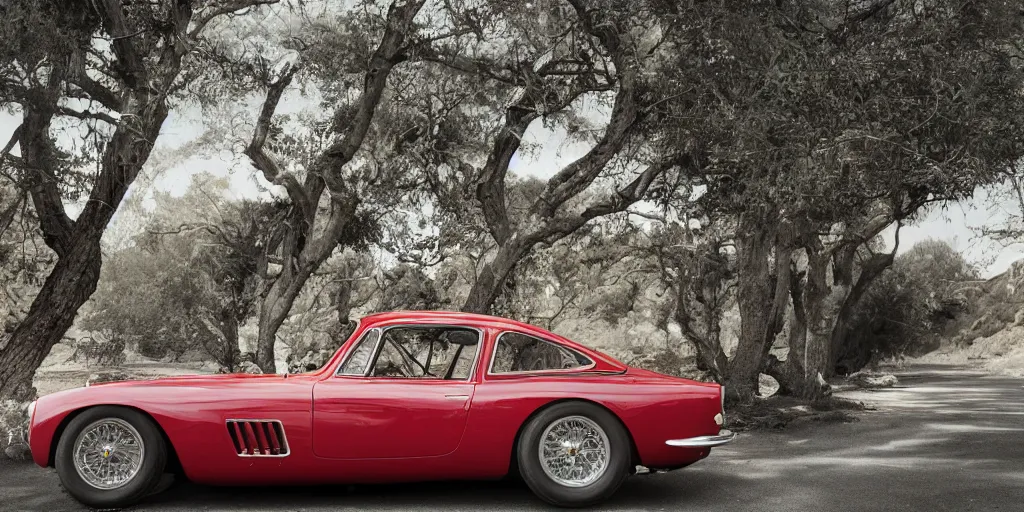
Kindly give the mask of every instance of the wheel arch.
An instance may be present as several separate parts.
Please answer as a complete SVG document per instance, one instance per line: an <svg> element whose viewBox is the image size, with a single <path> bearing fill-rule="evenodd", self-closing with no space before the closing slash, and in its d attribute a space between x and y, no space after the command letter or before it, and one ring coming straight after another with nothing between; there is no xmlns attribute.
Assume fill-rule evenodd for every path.
<svg viewBox="0 0 1024 512"><path fill-rule="evenodd" d="M522 421L517 430L515 436L509 456L509 463L508 474L514 476L518 474L518 462L517 453L522 434L526 425L542 412L556 405L569 402L577 402L591 404L604 410L610 414L620 425L625 431L630 444L630 467L640 464L640 458L638 449L632 433L623 420L612 410L603 404L595 401L581 398L565 398L553 400L544 404L536 409Z"/></svg>
<svg viewBox="0 0 1024 512"><path fill-rule="evenodd" d="M146 416L157 428L167 447L167 459L165 471L180 475L184 474L176 449L160 422L146 410L135 406L120 404L99 403L80 407L67 414L59 423L50 442L47 466L54 467L58 444L68 425L78 416L87 410L102 406L117 407L133 410Z"/></svg>

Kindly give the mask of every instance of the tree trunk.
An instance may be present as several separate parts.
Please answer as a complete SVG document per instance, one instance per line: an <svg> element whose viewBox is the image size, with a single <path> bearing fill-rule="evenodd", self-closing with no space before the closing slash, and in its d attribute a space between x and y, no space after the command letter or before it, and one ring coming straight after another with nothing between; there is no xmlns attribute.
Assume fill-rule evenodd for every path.
<svg viewBox="0 0 1024 512"><path fill-rule="evenodd" d="M47 159L48 151L45 147L50 114L41 114L26 108L26 132L22 147L26 162L40 170L29 181L34 204L46 244L58 254L58 261L30 307L29 312L0 352L0 367L5 371L0 377L0 397L24 398L35 394L32 379L35 371L72 325L79 309L96 289L102 264L101 238L105 229L128 189L149 156L162 124L168 113L166 103L153 101L146 103L117 128L102 154L100 171L95 180L89 200L76 220L72 222L66 215Z"/></svg>
<svg viewBox="0 0 1024 512"><path fill-rule="evenodd" d="M737 299L741 317L740 336L735 356L729 367L726 382L727 393L734 400L749 401L756 395L759 385L759 377L772 343L780 330L788 302L789 277L792 252L787 237L780 231L777 237L770 235L775 230L765 229L763 222L741 222L736 247L738 282ZM770 266L771 252L775 248L776 274L772 275Z"/></svg>
<svg viewBox="0 0 1024 512"><path fill-rule="evenodd" d="M259 311L256 362L263 373L277 373L275 357L276 334L287 318L295 301L310 277L331 255L337 247L346 227L355 215L360 200L353 196L343 198L339 197L331 199L331 214L321 235L307 244L305 231L296 230L288 234L283 242L285 248L281 272L263 298Z"/></svg>
<svg viewBox="0 0 1024 512"><path fill-rule="evenodd" d="M843 355L849 351L854 340L850 340L851 320L857 306L874 281L894 263L895 251L891 253L874 255L861 265L861 270L856 280L842 304L836 317L831 336L830 369L836 371ZM846 373L860 369L846 368Z"/></svg>
<svg viewBox="0 0 1024 512"><path fill-rule="evenodd" d="M228 318L224 324L225 328L224 331L225 341L223 362L230 372L234 372L238 370L241 359L238 330L239 326L239 320L233 315Z"/></svg>
<svg viewBox="0 0 1024 512"><path fill-rule="evenodd" d="M778 381L779 387L777 393L781 395L802 395L804 370L803 363L807 337L807 327L803 297L803 279L806 272L792 272L791 280L790 293L792 304L792 312L788 337L789 348L786 361L782 362L773 357L769 358L766 372Z"/></svg>
<svg viewBox="0 0 1024 512"><path fill-rule="evenodd" d="M691 283L680 279L674 286L676 297L676 305L673 315L675 321L680 327L685 339L689 340L696 352L696 362L698 370L709 373L716 382L723 383L728 371L728 358L721 346L721 335L720 317L721 311L710 306L713 301L707 300L712 292L706 288L696 293L704 293L705 303L699 300L691 302L688 298ZM697 321L691 308L699 310L702 321Z"/></svg>
<svg viewBox="0 0 1024 512"><path fill-rule="evenodd" d="M696 352L697 366L699 370L710 373L712 378L717 382L724 382L728 369L728 359L720 344L720 328L718 318L708 317L707 333L698 333L687 326L688 318L684 315L676 315L676 322L683 328L685 337L690 340Z"/></svg>
<svg viewBox="0 0 1024 512"><path fill-rule="evenodd" d="M484 265L472 287L466 301L460 310L464 312L485 314L489 313L514 268L529 249L513 239L502 246L498 251L493 260Z"/></svg>
<svg viewBox="0 0 1024 512"><path fill-rule="evenodd" d="M281 274L273 284L261 303L258 322L258 332L256 362L263 373L271 374L277 372L275 357L276 334L287 318L295 301L315 269L319 267L333 251L333 247L323 258L303 265L299 269L289 270L283 269Z"/></svg>
<svg viewBox="0 0 1024 512"><path fill-rule="evenodd" d="M72 325L78 310L89 298L96 288L101 268L101 249L98 241L84 240L69 248L66 256L58 261L32 303L27 315L15 330L5 346L0 351L0 368L4 369L0 377L0 397L24 401L34 398L35 392L32 382L35 371Z"/></svg>
<svg viewBox="0 0 1024 512"><path fill-rule="evenodd" d="M807 277L803 292L804 312L806 327L804 350L792 363L799 363L791 366L792 371L802 370L802 384L799 391L800 396L811 399L821 397L827 393L829 387L823 382L834 374L831 362L832 332L843 300L848 296L850 287L842 283L829 286L828 277L831 258L827 255L808 249Z"/></svg>
<svg viewBox="0 0 1024 512"><path fill-rule="evenodd" d="M275 357L276 335L286 319L296 298L301 290L304 281L296 286L296 277L282 275L275 281L270 290L260 305L256 357L256 363L263 373L271 374L277 372Z"/></svg>
<svg viewBox="0 0 1024 512"><path fill-rule="evenodd" d="M724 382L728 368L728 359L721 345L721 330L719 312L708 310L705 311L706 319L706 338L701 349L698 350L698 355L712 370L712 374L716 382Z"/></svg>
<svg viewBox="0 0 1024 512"><path fill-rule="evenodd" d="M238 371L241 360L238 331L240 322L237 312L233 307L222 312L220 321L221 331L223 337L221 341L222 345L220 353L220 362L230 372Z"/></svg>

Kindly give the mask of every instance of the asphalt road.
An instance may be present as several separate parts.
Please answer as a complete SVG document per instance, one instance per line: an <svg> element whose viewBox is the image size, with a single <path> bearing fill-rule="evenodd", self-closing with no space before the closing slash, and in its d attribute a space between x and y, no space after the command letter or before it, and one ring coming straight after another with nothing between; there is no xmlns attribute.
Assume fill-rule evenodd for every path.
<svg viewBox="0 0 1024 512"><path fill-rule="evenodd" d="M630 478L613 500L599 510L730 511L861 511L888 510L965 511L1024 510L1024 380L989 376L951 368L921 367L901 373L898 388L843 394L873 404L878 410L863 412L855 423L825 424L804 423L780 432L745 434L727 447L714 450L709 458L681 471ZM548 509L523 487L513 483L435 483L414 485L298 488L213 488L179 483L133 509L142 511L239 510L263 511L418 510L512 511ZM59 490L55 473L26 463L0 462L0 510L83 510Z"/></svg>

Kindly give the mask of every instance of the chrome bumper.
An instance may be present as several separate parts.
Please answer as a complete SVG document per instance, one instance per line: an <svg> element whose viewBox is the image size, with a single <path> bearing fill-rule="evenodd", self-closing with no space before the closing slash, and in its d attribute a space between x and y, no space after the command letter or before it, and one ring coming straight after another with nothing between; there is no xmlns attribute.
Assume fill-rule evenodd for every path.
<svg viewBox="0 0 1024 512"><path fill-rule="evenodd" d="M723 445L730 442L735 438L736 434L728 430L723 429L716 436L702 436L690 438L666 440L665 444L677 447L711 447Z"/></svg>

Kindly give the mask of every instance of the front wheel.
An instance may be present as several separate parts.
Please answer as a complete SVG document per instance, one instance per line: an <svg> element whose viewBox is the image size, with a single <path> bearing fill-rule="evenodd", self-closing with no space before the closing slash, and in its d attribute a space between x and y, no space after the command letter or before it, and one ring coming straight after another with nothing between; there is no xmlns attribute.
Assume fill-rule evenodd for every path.
<svg viewBox="0 0 1024 512"><path fill-rule="evenodd" d="M121 508L135 503L150 493L159 482L166 466L167 449L158 427L146 416L138 411L121 407L101 406L86 410L73 419L62 434L57 447L55 465L62 485L71 496L86 505L96 508Z"/></svg>
<svg viewBox="0 0 1024 512"><path fill-rule="evenodd" d="M546 409L531 420L523 430L518 447L517 457L521 474L525 482L538 497L553 505L567 507L581 507L593 505L610 498L628 476L631 456L631 445L628 435L616 417L602 408L586 402L564 402Z"/></svg>

